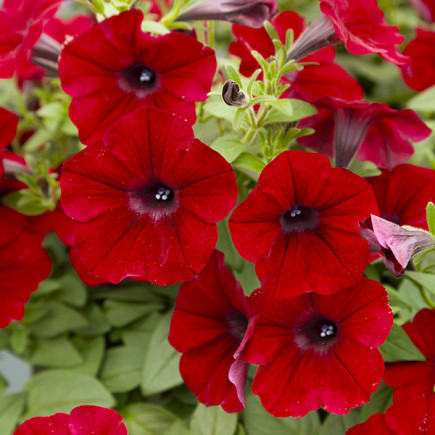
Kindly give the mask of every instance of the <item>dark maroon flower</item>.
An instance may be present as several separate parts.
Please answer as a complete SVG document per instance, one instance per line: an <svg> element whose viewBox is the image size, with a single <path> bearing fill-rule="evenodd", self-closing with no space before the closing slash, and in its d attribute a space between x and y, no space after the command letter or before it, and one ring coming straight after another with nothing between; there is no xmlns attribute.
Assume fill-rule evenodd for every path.
<svg viewBox="0 0 435 435"><path fill-rule="evenodd" d="M417 36L404 48L404 53L411 58L410 69L402 69L402 73L404 80L409 87L417 91L421 91L435 85L435 52L434 48L435 40L435 31L421 28L417 28Z"/></svg>
<svg viewBox="0 0 435 435"><path fill-rule="evenodd" d="M69 216L79 221L75 228L74 236L79 256L91 273L115 283L128 276L135 276L162 285L191 279L203 268L215 246L217 238L216 222L223 219L235 205L237 198L237 188L234 172L229 164L216 152L193 137L193 132L187 121L175 115L152 108L143 108L122 118L106 134L103 142L98 142L77 154L64 164L61 177L62 207Z"/></svg>
<svg viewBox="0 0 435 435"><path fill-rule="evenodd" d="M349 171L341 168L332 168L326 156L298 151L286 151L274 159L262 172L257 185L244 202L238 206L230 218L229 225L232 237L238 251L246 260L256 263L256 272L262 284L262 289L272 298L283 299L314 291L323 294L332 294L357 283L361 278L367 263L369 252L368 243L359 235L358 222L377 210L376 202L372 190L367 182Z"/></svg>
<svg viewBox="0 0 435 435"><path fill-rule="evenodd" d="M321 407L335 414L345 414L352 408L367 402L380 383L384 370L384 362L377 348L385 341L392 326L393 316L385 289L377 282L362 278L357 285L331 296L320 295L313 293L270 303L265 302L251 338L244 349L244 360L260 366L253 381L252 391L260 396L261 401L266 410L277 417L295 416L300 417L310 411Z"/></svg>
<svg viewBox="0 0 435 435"><path fill-rule="evenodd" d="M413 154L414 150L411 140L415 142L421 141L431 134L431 130L424 124L412 109L396 110L389 108L385 103L373 103L365 101L358 101L348 102L332 98L326 97L315 102L318 113L301 121L300 128L315 128L314 134L298 139L298 141L302 146L311 148L330 157L335 156L336 167L348 167L355 155L360 160L368 160L373 162L379 167L391 169L407 160Z"/></svg>
<svg viewBox="0 0 435 435"><path fill-rule="evenodd" d="M368 177L367 181L371 184L378 203L381 217L402 226L408 225L428 230L428 226L426 216L426 207L429 202L435 202L435 171L431 169L407 164L396 166L392 171L383 170L381 175L374 177Z"/></svg>
<svg viewBox="0 0 435 435"><path fill-rule="evenodd" d="M2 159L3 151L10 143L15 137L18 124L18 117L14 114L5 109L0 107L0 180L3 175L3 168Z"/></svg>
<svg viewBox="0 0 435 435"><path fill-rule="evenodd" d="M270 20L273 15L277 12L278 6L278 0L207 0L195 5L178 16L176 21L214 20L223 20L254 28L260 28L266 20Z"/></svg>
<svg viewBox="0 0 435 435"><path fill-rule="evenodd" d="M255 322L258 317L255 297L245 298L242 287L224 263L224 255L215 249L206 265L198 276L180 287L176 302L169 335L169 343L183 354L180 361L180 372L186 384L195 394L199 401L207 405L220 405L228 412L239 412L245 407L245 389L247 372L249 364L241 360L241 355L244 347L251 336Z"/></svg>
<svg viewBox="0 0 435 435"><path fill-rule="evenodd" d="M0 207L0 258L0 328L7 326L13 320L20 320L24 314L24 306L33 291L37 289L39 283L48 276L51 266L51 262L46 252L41 246L41 237L27 230L25 217L6 207Z"/></svg>
<svg viewBox="0 0 435 435"><path fill-rule="evenodd" d="M415 316L413 321L401 325L414 344L421 352L425 357L427 361L409 361L389 363L386 368L384 379L385 383L394 388L394 401L403 399L407 399L408 395L412 392L419 393L428 393L433 392L435 385L435 309L421 309Z"/></svg>
<svg viewBox="0 0 435 435"><path fill-rule="evenodd" d="M291 83L290 92L285 96L305 99L311 101L326 95L347 100L355 100L363 97L363 92L360 84L342 68L334 63L335 51L333 47L328 47L300 60L304 62L315 62L319 65L307 65L300 71L293 71L287 74L284 81ZM241 58L240 72L249 78L259 66L251 53L254 49L266 58L275 54L275 49L272 41L264 27L260 29L252 29L244 26L234 25L232 30L237 40L230 45L229 52ZM296 41L304 29L304 18L292 11L284 11L271 20L282 42L284 43L287 30L292 28Z"/></svg>
<svg viewBox="0 0 435 435"><path fill-rule="evenodd" d="M287 57L297 60L313 52L342 40L350 54L361 55L372 53L377 53L385 60L397 65L406 65L410 59L401 54L395 46L403 42L404 37L399 34L397 27L389 26L385 21L383 12L379 7L376 0L320 0L320 8L324 16L314 22L306 29L292 49Z"/></svg>
<svg viewBox="0 0 435 435"><path fill-rule="evenodd" d="M38 0L26 1L4 0L2 9L0 12L0 78L9 78L16 74L23 78L30 78L39 70L30 61L31 50L39 38L42 32L44 24L51 18L52 18L61 4L61 0Z"/></svg>
<svg viewBox="0 0 435 435"><path fill-rule="evenodd" d="M14 433L14 435L45 435L49 434L58 435L87 435L91 434L98 435L127 435L127 430L123 422L122 416L113 410L96 406L84 405L73 409L69 415L64 413L59 413L46 417L35 417L26 421L19 426Z"/></svg>
<svg viewBox="0 0 435 435"><path fill-rule="evenodd" d="M413 256L428 250L435 249L435 237L429 232L419 229L406 229L394 223L376 216L372 215L360 226L360 234L369 242L371 253L380 253L383 261L388 270L397 278L404 274L406 267Z"/></svg>
<svg viewBox="0 0 435 435"><path fill-rule="evenodd" d="M93 26L90 30L76 37L65 45L59 60L59 72L63 89L74 98L70 107L70 117L79 130L81 141L87 144L102 139L104 134L111 125L122 116L144 106L154 106L185 117L192 125L196 118L194 101L204 101L211 87L211 82L216 69L216 61L214 52L191 37L176 31L156 38L141 31L143 15L140 10L130 10Z"/></svg>

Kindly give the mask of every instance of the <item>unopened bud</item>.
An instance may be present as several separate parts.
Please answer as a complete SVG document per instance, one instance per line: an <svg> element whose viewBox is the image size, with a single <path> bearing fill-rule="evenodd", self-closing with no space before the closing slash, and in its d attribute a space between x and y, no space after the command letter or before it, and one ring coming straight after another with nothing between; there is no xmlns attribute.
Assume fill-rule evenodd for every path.
<svg viewBox="0 0 435 435"><path fill-rule="evenodd" d="M222 91L222 97L225 103L230 106L245 107L249 102L249 98L245 91L241 90L237 82L231 80L227 80L224 85Z"/></svg>

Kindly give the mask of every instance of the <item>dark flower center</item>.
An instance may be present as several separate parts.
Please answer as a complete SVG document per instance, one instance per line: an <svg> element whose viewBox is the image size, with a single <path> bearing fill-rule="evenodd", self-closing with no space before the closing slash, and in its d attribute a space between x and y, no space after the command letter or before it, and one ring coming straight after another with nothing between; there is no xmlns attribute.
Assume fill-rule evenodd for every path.
<svg viewBox="0 0 435 435"><path fill-rule="evenodd" d="M230 334L241 342L245 334L247 328L248 322L245 316L238 310L234 309L234 311L226 319L230 327Z"/></svg>
<svg viewBox="0 0 435 435"><path fill-rule="evenodd" d="M144 64L140 62L138 62L123 72L122 74L128 82L131 87L135 89L142 89L149 90L153 89L155 85L157 80L157 76L155 72Z"/></svg>
<svg viewBox="0 0 435 435"><path fill-rule="evenodd" d="M332 321L328 319L319 317L314 317L299 328L295 328L295 342L301 350L307 350L311 348L320 353L325 353L330 346L335 343L337 339L338 329L337 325Z"/></svg>
<svg viewBox="0 0 435 435"><path fill-rule="evenodd" d="M295 232L303 232L308 229L314 229L319 223L317 219L318 214L317 210L301 205L295 204L281 216L280 221L282 227L284 232L288 234Z"/></svg>
<svg viewBox="0 0 435 435"><path fill-rule="evenodd" d="M129 204L131 209L141 214L148 213L155 218L159 218L175 211L178 207L178 203L175 192L169 187L159 181L155 181L140 189L129 192Z"/></svg>

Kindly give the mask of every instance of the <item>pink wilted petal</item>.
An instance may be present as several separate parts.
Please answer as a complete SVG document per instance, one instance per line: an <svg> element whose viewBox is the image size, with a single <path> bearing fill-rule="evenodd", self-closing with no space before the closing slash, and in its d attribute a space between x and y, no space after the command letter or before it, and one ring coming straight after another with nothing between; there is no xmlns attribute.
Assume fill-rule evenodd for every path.
<svg viewBox="0 0 435 435"><path fill-rule="evenodd" d="M70 109L71 119L78 127L81 140L85 143L89 144L102 139L108 128L119 118L141 107L150 106L161 108L183 116L193 125L196 118L194 102L206 99L216 67L215 53L191 37L178 32L157 37L153 37L141 31L142 11L133 9L94 25L90 30L76 37L65 45L59 60L59 72L63 89L69 94L74 97Z"/></svg>
<svg viewBox="0 0 435 435"><path fill-rule="evenodd" d="M179 15L175 21L219 20L222 20L254 28L259 28L263 25L264 21L270 20L273 15L277 12L278 4L277 0L207 0L203 2L195 5Z"/></svg>
<svg viewBox="0 0 435 435"><path fill-rule="evenodd" d="M96 406L85 405L74 408L71 412L68 419L70 432L71 435L88 435L92 434L99 435L127 435L127 430L123 422L123 417L114 410Z"/></svg>
<svg viewBox="0 0 435 435"><path fill-rule="evenodd" d="M215 250L203 270L194 279L181 285L177 298L169 335L169 342L179 351L183 353L180 362L180 372L186 384L195 394L199 401L207 405L221 405L228 412L239 412L246 406L244 397L248 364L241 359L244 348L252 335L253 329L258 317L255 313L259 307L255 297L248 298L244 296L243 290L225 264L223 254Z"/></svg>
<svg viewBox="0 0 435 435"><path fill-rule="evenodd" d="M107 133L103 142L96 143L76 155L63 166L61 181L62 191L62 206L69 216L80 221L75 228L75 246L83 263L91 274L116 283L128 276L136 277L162 285L190 279L198 273L206 263L216 243L217 237L216 222L224 218L233 207L237 199L237 188L233 169L219 154L193 138L193 132L187 121L175 115L152 108L142 108L118 121Z"/></svg>
<svg viewBox="0 0 435 435"><path fill-rule="evenodd" d="M61 435L71 435L69 430L68 419L68 414L58 413L51 416L45 417L35 417L27 420L18 427L15 431L13 435L46 435L50 434Z"/></svg>
<svg viewBox="0 0 435 435"><path fill-rule="evenodd" d="M253 392L259 395L265 409L277 417L295 416L300 417L311 411L320 407L337 414L347 413L349 409L367 402L381 381L384 370L383 358L375 348L382 344L391 329L393 317L385 289L379 283L363 278L359 284L331 296L325 296L312 293L282 301L264 303L252 336L244 351L244 360L260 365L252 385Z"/></svg>
<svg viewBox="0 0 435 435"><path fill-rule="evenodd" d="M395 435L396 433L388 427L385 421L385 414L381 413L378 413L371 416L366 422L358 424L350 428L346 433L346 435L365 435L369 434L384 435Z"/></svg>
<svg viewBox="0 0 435 435"><path fill-rule="evenodd" d="M367 262L369 250L368 244L359 236L357 216L367 216L370 209L377 209L373 193L364 180L341 168L331 168L328 159L320 154L313 154L297 151L288 151L279 155L263 170L256 187L236 209L230 219L229 226L235 246L245 259L256 263L256 272L262 284L263 291L273 298L282 299L312 291L324 294L332 294L359 281Z"/></svg>

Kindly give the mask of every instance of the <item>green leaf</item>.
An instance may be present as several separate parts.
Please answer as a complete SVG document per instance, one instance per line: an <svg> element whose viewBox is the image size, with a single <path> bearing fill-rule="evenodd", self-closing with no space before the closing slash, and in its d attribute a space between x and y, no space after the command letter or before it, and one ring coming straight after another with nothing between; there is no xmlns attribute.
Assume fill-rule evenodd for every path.
<svg viewBox="0 0 435 435"><path fill-rule="evenodd" d="M238 108L235 114L233 121L233 130L235 130L236 131L240 129L245 116L246 110L243 108Z"/></svg>
<svg viewBox="0 0 435 435"><path fill-rule="evenodd" d="M435 236L435 207L434 203L430 202L427 205L426 211L427 215L427 219L429 230L431 233L431 234Z"/></svg>
<svg viewBox="0 0 435 435"><path fill-rule="evenodd" d="M392 404L393 389L385 384L382 380L381 383L377 390L370 396L370 401L361 407L361 422L366 420L373 414L381 412L385 412L388 407Z"/></svg>
<svg viewBox="0 0 435 435"><path fill-rule="evenodd" d="M11 348L15 353L19 354L19 355L24 353L27 348L29 341L28 333L26 330L22 329L18 329L14 330L11 336L10 341Z"/></svg>
<svg viewBox="0 0 435 435"><path fill-rule="evenodd" d="M106 317L110 325L117 327L124 326L134 321L143 317L151 312L158 311L164 308L163 304L153 303L145 304L131 303L119 302L110 300L106 300L103 305Z"/></svg>
<svg viewBox="0 0 435 435"><path fill-rule="evenodd" d="M35 196L30 196L24 193L31 191L27 189L24 189L19 191L10 193L5 195L1 198L1 202L5 205L9 207L18 212L27 216L34 216L42 214L46 212L49 208L43 204L41 202L40 198L33 194Z"/></svg>
<svg viewBox="0 0 435 435"><path fill-rule="evenodd" d="M114 300L122 302L133 302L146 303L159 302L162 300L152 292L156 287L149 283L142 283L138 285L130 285L127 287L123 286L123 288L113 288L108 289L102 288L103 289L98 288L93 291L92 297L98 299L107 299Z"/></svg>
<svg viewBox="0 0 435 435"><path fill-rule="evenodd" d="M237 136L231 135L225 135L218 138L211 144L211 148L215 150L220 154L230 163L231 163L247 148L248 144L242 144Z"/></svg>
<svg viewBox="0 0 435 435"><path fill-rule="evenodd" d="M168 435L172 433L175 435L188 435L189 433L186 426L173 414L164 408L160 406L150 403L134 403L121 410L121 414L125 417L124 421L127 427L129 435Z"/></svg>
<svg viewBox="0 0 435 435"><path fill-rule="evenodd" d="M0 433L3 435L11 435L13 432L24 409L25 401L25 396L21 393L16 394L11 394L0 397Z"/></svg>
<svg viewBox="0 0 435 435"><path fill-rule="evenodd" d="M155 33L161 35L163 35L171 32L162 24L158 22L145 20L146 21L142 21L141 28L143 32L150 33Z"/></svg>
<svg viewBox="0 0 435 435"><path fill-rule="evenodd" d="M232 240L231 235L229 231L228 224L228 220L226 219L217 223L218 231L218 240L215 248L225 253L225 263L230 266L231 270L242 271L246 263L237 251Z"/></svg>
<svg viewBox="0 0 435 435"><path fill-rule="evenodd" d="M249 435L267 435L271 434L278 435L318 435L320 428L320 423L318 415L315 411L308 414L302 418L295 418L291 417L283 418L277 418L268 413L261 404L259 398L251 393L246 396L246 407L243 413L244 426Z"/></svg>
<svg viewBox="0 0 435 435"><path fill-rule="evenodd" d="M249 81L246 89L249 96L252 96L252 91L254 84L256 80L260 74L261 73L261 69L259 68L254 72Z"/></svg>
<svg viewBox="0 0 435 435"><path fill-rule="evenodd" d="M236 160L233 161L233 166L243 168L259 173L261 173L265 166L265 163L258 157L252 154L247 152L243 152L238 156Z"/></svg>
<svg viewBox="0 0 435 435"><path fill-rule="evenodd" d="M407 278L422 286L432 293L434 296L435 294L435 274L420 272L410 271L406 271L405 276Z"/></svg>
<svg viewBox="0 0 435 435"><path fill-rule="evenodd" d="M85 317L73 309L60 302L55 301L51 301L46 303L48 310L48 314L37 323L30 325L29 329L35 336L43 338L49 338L57 336L64 332L73 330L88 325L88 322Z"/></svg>
<svg viewBox="0 0 435 435"><path fill-rule="evenodd" d="M181 355L169 344L168 339L169 330L172 312L168 312L162 317L152 335L150 340L143 367L142 374L141 391L145 396L168 390L173 387L183 383L179 370L179 360Z"/></svg>
<svg viewBox="0 0 435 435"><path fill-rule="evenodd" d="M281 99L280 101L290 101L292 108L292 113L286 112L284 110L286 106L283 105L278 108L276 107L269 111L265 121L266 123L285 122L290 122L305 118L306 117L311 116L317 113L315 107L310 104L300 100L292 99Z"/></svg>
<svg viewBox="0 0 435 435"><path fill-rule="evenodd" d="M329 414L324 422L321 430L320 435L338 435L345 434L348 429L361 422L360 413L360 408L356 409L351 409L348 414L342 415L337 415Z"/></svg>
<svg viewBox="0 0 435 435"><path fill-rule="evenodd" d="M25 418L29 418L35 416L45 416L60 412L69 413L74 407L85 404L110 408L115 405L115 401L113 397L98 380L93 377L86 374L70 370L48 370L35 375L26 385L24 390L28 392L28 408Z"/></svg>
<svg viewBox="0 0 435 435"><path fill-rule="evenodd" d="M197 407L191 418L191 435L219 435L223 434L228 435L232 435L235 433L237 426L237 414L232 413L232 414L226 412L219 406L207 407L200 403Z"/></svg>
<svg viewBox="0 0 435 435"><path fill-rule="evenodd" d="M145 356L145 349L121 346L120 347L112 348L107 351L101 370L100 379L109 391L117 393L130 391L140 385L142 368L144 364Z"/></svg>
<svg viewBox="0 0 435 435"><path fill-rule="evenodd" d="M238 73L233 66L228 64L225 67L227 74L228 79L234 81L239 85L240 89L243 87L241 79Z"/></svg>
<svg viewBox="0 0 435 435"><path fill-rule="evenodd" d="M82 282L77 275L69 274L62 276L59 280L60 290L58 294L59 299L69 305L76 307L82 307L86 304L87 298L87 291L85 286Z"/></svg>
<svg viewBox="0 0 435 435"><path fill-rule="evenodd" d="M153 333L157 325L163 316L159 312L154 312L145 318L136 323L137 324L131 325L121 334L124 344L129 347L138 347L143 349L147 349Z"/></svg>
<svg viewBox="0 0 435 435"><path fill-rule="evenodd" d="M89 338L77 336L73 338L73 343L79 351L83 361L83 363L72 370L87 374L91 376L96 377L100 369L103 359L105 351L105 341L103 337L99 336L100 337Z"/></svg>
<svg viewBox="0 0 435 435"><path fill-rule="evenodd" d="M111 328L103 312L99 306L95 304L91 304L81 310L81 314L85 316L88 322L87 326L77 328L73 331L76 333L83 336L90 336L101 335L109 332Z"/></svg>
<svg viewBox="0 0 435 435"><path fill-rule="evenodd" d="M225 104L221 97L210 97L203 106L204 111L215 117L224 119L232 123L236 113L237 109L236 107Z"/></svg>
<svg viewBox="0 0 435 435"><path fill-rule="evenodd" d="M261 284L255 272L255 264L244 261L243 264L243 268L240 272L238 271L233 271L237 279L241 284L245 294L249 295L255 290L261 287Z"/></svg>
<svg viewBox="0 0 435 435"><path fill-rule="evenodd" d="M71 343L67 338L63 337L52 339L38 339L35 344L35 349L29 359L29 362L37 366L41 366L53 368L69 368L81 364L83 360L76 348Z"/></svg>
<svg viewBox="0 0 435 435"><path fill-rule="evenodd" d="M277 100L268 102L270 103L268 104L284 114L288 115L290 117L294 116L293 115L293 107L290 99L281 99Z"/></svg>
<svg viewBox="0 0 435 435"><path fill-rule="evenodd" d="M409 108L417 111L430 112L435 112L435 86L433 86L419 93L408 101L407 106Z"/></svg>
<svg viewBox="0 0 435 435"><path fill-rule="evenodd" d="M412 310L413 307L409 304L409 302L403 299L402 296L402 292L400 292L394 288L388 285L384 284L383 285L386 289L388 293L389 303L392 307L398 307L403 308L408 310ZM367 277L371 279L373 278Z"/></svg>
<svg viewBox="0 0 435 435"><path fill-rule="evenodd" d="M383 357L386 362L407 361L425 361L426 359L424 356L415 346L404 330L399 326L393 322L393 327L384 344L379 349Z"/></svg>
<svg viewBox="0 0 435 435"><path fill-rule="evenodd" d="M25 418L50 415L60 412L70 413L73 408L83 404L99 406L106 408L112 408L115 404L115 400L113 397L100 382L93 377L86 374L71 370L47 370L37 374L25 385L24 390L28 392L27 401L28 409Z"/></svg>

